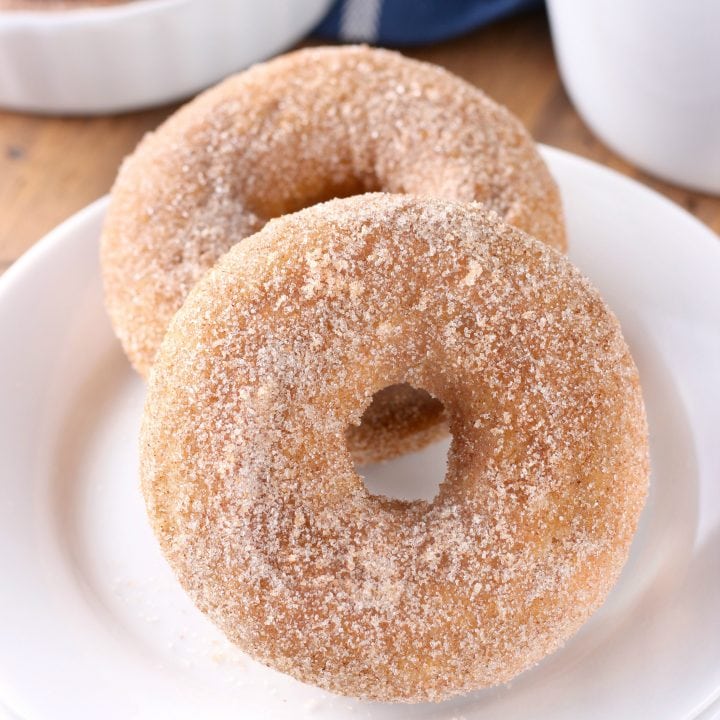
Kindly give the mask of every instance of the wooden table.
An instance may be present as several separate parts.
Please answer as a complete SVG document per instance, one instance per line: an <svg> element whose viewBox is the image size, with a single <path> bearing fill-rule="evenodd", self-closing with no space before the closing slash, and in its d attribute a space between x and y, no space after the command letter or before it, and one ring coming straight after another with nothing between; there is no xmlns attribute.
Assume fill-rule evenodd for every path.
<svg viewBox="0 0 720 720"><path fill-rule="evenodd" d="M0 272L59 222L109 190L120 161L135 145L142 135L162 121L175 107L171 106L117 117L59 119L0 113ZM438 45L404 51L409 55L440 64L484 89L488 94L511 109L529 128L537 140L566 149L600 162L646 183L686 208L720 234L720 199L680 189L650 178L621 159L597 140L583 123L572 107L561 85L554 59L545 14L539 11L513 18L458 39Z"/></svg>

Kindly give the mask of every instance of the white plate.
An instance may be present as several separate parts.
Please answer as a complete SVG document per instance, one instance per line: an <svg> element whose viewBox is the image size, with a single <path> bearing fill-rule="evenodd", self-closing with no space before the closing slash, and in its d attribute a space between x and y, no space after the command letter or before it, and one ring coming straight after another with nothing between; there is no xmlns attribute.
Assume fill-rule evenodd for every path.
<svg viewBox="0 0 720 720"><path fill-rule="evenodd" d="M101 200L63 224L8 271L0 286L0 697L19 716L31 720L235 718L501 718L505 720L651 717L655 720L694 718L720 694L720 401L720 242L708 229L665 199L614 173L559 151L544 151L564 194L573 260L594 280L619 316L640 370L649 415L653 472L652 491L627 569L605 605L564 648L510 684L436 705L400 706L366 703L333 696L262 667L232 648L190 603L167 568L148 527L137 481L137 437L144 387L126 363L103 311L96 245L106 203ZM419 473L430 480L441 475L445 446L439 445L396 463L395 472L407 480Z"/></svg>

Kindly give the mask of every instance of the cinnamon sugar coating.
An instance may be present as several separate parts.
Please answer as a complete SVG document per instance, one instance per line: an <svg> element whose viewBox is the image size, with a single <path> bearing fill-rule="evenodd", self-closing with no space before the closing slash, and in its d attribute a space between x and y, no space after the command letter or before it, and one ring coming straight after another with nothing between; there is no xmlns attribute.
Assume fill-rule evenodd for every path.
<svg viewBox="0 0 720 720"><path fill-rule="evenodd" d="M257 66L220 84L181 109L154 133L147 136L124 163L115 184L102 240L102 266L108 312L129 359L146 376L169 322L194 284L232 245L261 228L268 220L329 198L379 190L481 202L509 222L562 251L566 245L559 193L531 138L516 118L477 89L439 67L407 59L396 53L364 47L304 49ZM367 422L350 438L360 460L377 460L417 446L438 434L444 420L440 407L404 388L395 394L406 406L401 413L408 422L390 423L394 413L387 403L370 408Z"/></svg>
<svg viewBox="0 0 720 720"><path fill-rule="evenodd" d="M648 479L647 431L637 372L617 322L596 291L563 256L504 223L479 205L398 195L372 194L328 202L275 220L226 254L197 285L171 323L150 376L141 440L142 486L151 522L166 557L194 602L241 648L267 665L337 693L386 701L437 701L449 696L506 681L562 645L602 603L624 564L646 494ZM426 389L445 404L453 437L446 476L434 501L406 502L370 495L355 470L344 439L348 424L357 423L375 391L398 382Z"/></svg>

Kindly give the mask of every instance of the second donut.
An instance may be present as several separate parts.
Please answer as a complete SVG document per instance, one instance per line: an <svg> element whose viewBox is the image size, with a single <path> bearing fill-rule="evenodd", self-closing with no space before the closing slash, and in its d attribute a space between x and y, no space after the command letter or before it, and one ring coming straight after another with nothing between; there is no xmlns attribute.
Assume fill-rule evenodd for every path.
<svg viewBox="0 0 720 720"><path fill-rule="evenodd" d="M114 187L102 239L101 257L107 307L116 332L132 364L146 376L171 319L196 281L234 244L260 229L268 220L330 198L380 190L483 203L505 220L559 250L566 248L559 192L528 133L517 119L476 88L436 66L407 59L396 53L363 47L305 49L255 67L220 84L187 105L143 141L122 166ZM416 449L443 433L445 417L441 403L427 394L404 386L384 389L367 410L360 427L352 429L349 442L357 461L378 460Z"/></svg>

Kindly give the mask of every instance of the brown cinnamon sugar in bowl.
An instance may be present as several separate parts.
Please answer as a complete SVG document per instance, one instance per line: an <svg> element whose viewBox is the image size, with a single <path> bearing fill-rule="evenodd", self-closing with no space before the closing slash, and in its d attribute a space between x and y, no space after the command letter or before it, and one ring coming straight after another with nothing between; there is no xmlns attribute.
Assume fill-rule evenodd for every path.
<svg viewBox="0 0 720 720"><path fill-rule="evenodd" d="M648 479L647 431L637 372L616 320L591 284L561 255L506 224L477 205L396 195L373 194L329 202L271 221L260 232L230 250L196 286L172 322L150 375L141 442L142 485L151 522L167 559L195 603L241 648L270 666L337 693L373 699L414 702L432 700L507 681L563 644L603 601L623 566L646 494ZM374 392L388 384L405 382L426 389L445 403L453 436L446 477L434 502L402 502L368 494L344 443L347 424L357 422Z"/></svg>
<svg viewBox="0 0 720 720"><path fill-rule="evenodd" d="M127 4L131 2L136 2L139 0L0 0L0 12L7 10L41 11L48 11L69 10L83 8L101 7L113 5Z"/></svg>
<svg viewBox="0 0 720 720"><path fill-rule="evenodd" d="M182 109L155 132L147 136L123 166L116 181L102 239L102 265L108 310L117 334L132 363L143 375L147 374L169 322L194 284L231 246L261 228L269 219L334 196L346 196L374 189L481 202L509 222L562 251L566 245L559 192L528 133L517 119L474 87L438 67L404 58L396 53L363 47L305 49L257 66L218 85ZM368 411L366 422L351 431L351 443L358 460L378 460L418 447L443 432L445 417L439 402L406 388L390 388Z"/></svg>

